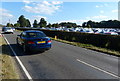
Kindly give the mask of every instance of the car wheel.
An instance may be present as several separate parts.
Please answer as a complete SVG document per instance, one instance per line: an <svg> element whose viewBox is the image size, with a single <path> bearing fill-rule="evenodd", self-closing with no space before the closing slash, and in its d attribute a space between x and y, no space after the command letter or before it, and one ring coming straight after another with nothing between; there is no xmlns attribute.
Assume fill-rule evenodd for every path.
<svg viewBox="0 0 120 81"><path fill-rule="evenodd" d="M16 40L17 45L19 46L20 45L18 41L18 37Z"/></svg>
<svg viewBox="0 0 120 81"><path fill-rule="evenodd" d="M28 52L28 48L25 46L27 45L23 45L23 50L26 54Z"/></svg>

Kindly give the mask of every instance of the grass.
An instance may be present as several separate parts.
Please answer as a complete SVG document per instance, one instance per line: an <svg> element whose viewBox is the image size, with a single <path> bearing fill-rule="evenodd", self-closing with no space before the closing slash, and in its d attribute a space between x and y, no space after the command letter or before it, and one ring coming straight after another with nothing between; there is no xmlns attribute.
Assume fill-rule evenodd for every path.
<svg viewBox="0 0 120 81"><path fill-rule="evenodd" d="M54 40L65 43L76 46L84 48L93 50L105 53L111 55L117 56L120 57L120 51L110 50L111 49L97 47L90 44L86 44L75 42L66 41L66 40L57 39L50 37L53 41Z"/></svg>
<svg viewBox="0 0 120 81"><path fill-rule="evenodd" d="M4 37L0 37L0 45L2 52L0 55L0 61L1 65L0 66L2 66L0 69L1 69L0 72L1 76L0 74L0 79L19 79L19 76L16 68L14 64L15 63L13 59L10 55L11 51L9 47L6 43L4 39L2 38ZM2 46L1 47L1 45L2 45Z"/></svg>

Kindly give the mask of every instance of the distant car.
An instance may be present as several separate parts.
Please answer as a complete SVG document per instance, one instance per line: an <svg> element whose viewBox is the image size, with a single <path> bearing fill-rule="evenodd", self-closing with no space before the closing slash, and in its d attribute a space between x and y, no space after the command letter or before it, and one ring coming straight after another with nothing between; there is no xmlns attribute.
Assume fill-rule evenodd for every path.
<svg viewBox="0 0 120 81"><path fill-rule="evenodd" d="M15 28L12 27L13 31L15 31Z"/></svg>
<svg viewBox="0 0 120 81"><path fill-rule="evenodd" d="M103 34L110 35L118 35L118 33L114 32L106 32Z"/></svg>
<svg viewBox="0 0 120 81"><path fill-rule="evenodd" d="M33 51L38 51L36 52L41 51L49 50L51 47L51 39L45 35L42 31L32 30L28 30L23 32L19 35L18 34L16 41L19 46L22 46L24 52Z"/></svg>
<svg viewBox="0 0 120 81"><path fill-rule="evenodd" d="M14 32L12 28L10 27L3 27L2 30L3 33L12 33L13 35Z"/></svg>

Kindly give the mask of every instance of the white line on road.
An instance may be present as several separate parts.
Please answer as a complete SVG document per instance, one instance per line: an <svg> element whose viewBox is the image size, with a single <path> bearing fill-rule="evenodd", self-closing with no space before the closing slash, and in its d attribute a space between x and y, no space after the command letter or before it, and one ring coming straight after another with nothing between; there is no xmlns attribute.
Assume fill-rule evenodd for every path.
<svg viewBox="0 0 120 81"><path fill-rule="evenodd" d="M82 63L95 69L105 73L117 78L120 79L120 77L116 75L104 70L97 67L85 62L78 59L75 59L79 62Z"/></svg>
<svg viewBox="0 0 120 81"><path fill-rule="evenodd" d="M4 35L3 36L4 38L7 43L15 56L15 57L22 68L25 73L27 77L30 81L33 81L32 78L23 64L13 49L8 41Z"/></svg>

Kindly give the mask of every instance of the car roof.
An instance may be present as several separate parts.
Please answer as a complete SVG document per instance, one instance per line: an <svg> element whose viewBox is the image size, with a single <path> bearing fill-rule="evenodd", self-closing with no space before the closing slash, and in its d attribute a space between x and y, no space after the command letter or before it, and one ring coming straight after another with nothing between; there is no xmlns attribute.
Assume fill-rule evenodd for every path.
<svg viewBox="0 0 120 81"><path fill-rule="evenodd" d="M28 31L23 31L27 33L32 32L37 32L44 33L42 31L36 30L26 30Z"/></svg>
<svg viewBox="0 0 120 81"><path fill-rule="evenodd" d="M11 27L2 27L5 28L13 28Z"/></svg>

